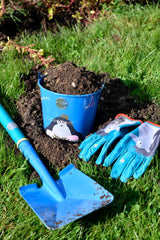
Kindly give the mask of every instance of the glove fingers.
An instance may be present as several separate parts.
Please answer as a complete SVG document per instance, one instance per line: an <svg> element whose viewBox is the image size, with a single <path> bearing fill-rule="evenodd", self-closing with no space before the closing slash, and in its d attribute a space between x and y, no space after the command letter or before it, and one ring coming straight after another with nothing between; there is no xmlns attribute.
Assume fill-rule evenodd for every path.
<svg viewBox="0 0 160 240"><path fill-rule="evenodd" d="M86 153L85 157L87 161L91 158L92 155L96 153L99 148L104 144L105 140L106 139L100 139L99 141L92 145L92 147L88 149L88 151Z"/></svg>
<svg viewBox="0 0 160 240"><path fill-rule="evenodd" d="M112 139L111 141L107 141L103 146L101 151L96 161L96 165L97 163L98 165L103 163L104 160L107 152L109 148L113 141Z"/></svg>
<svg viewBox="0 0 160 240"><path fill-rule="evenodd" d="M135 157L134 153L133 156L128 150L127 152L119 157L113 166L111 172L110 176L113 178L115 178L115 179L119 177L120 176L127 165L128 164L135 158Z"/></svg>
<svg viewBox="0 0 160 240"><path fill-rule="evenodd" d="M96 138L91 139L93 140L87 143L85 144L87 145L84 145L80 153L79 152L79 157L82 158L84 158L89 149L93 146L92 145L96 143L97 141L98 140L99 140L97 136L94 137Z"/></svg>
<svg viewBox="0 0 160 240"><path fill-rule="evenodd" d="M106 166L107 167L111 165L116 159L122 155L127 151L128 141L128 133L127 135L123 137L115 147L111 153L105 158L103 166Z"/></svg>
<svg viewBox="0 0 160 240"><path fill-rule="evenodd" d="M148 159L144 158L141 164L135 172L133 176L135 179L138 179L145 171L153 157L150 157L146 158Z"/></svg>
<svg viewBox="0 0 160 240"><path fill-rule="evenodd" d="M95 133L93 134L92 134L82 141L79 147L79 149L81 149L85 147L89 142L97 138L99 136L95 134Z"/></svg>
<svg viewBox="0 0 160 240"><path fill-rule="evenodd" d="M103 145L106 140L104 138L100 139L97 141L96 139L93 144L93 141L92 144L88 144L87 148L82 149L81 154L80 152L79 157L85 160L85 161L89 161L89 160L94 153Z"/></svg>
<svg viewBox="0 0 160 240"><path fill-rule="evenodd" d="M134 154L134 155L130 161L127 165L122 173L122 174L120 178L121 181L123 182L127 182L128 179L132 176L133 176L133 175L138 168L141 164L143 160L143 158L136 157L136 154Z"/></svg>
<svg viewBox="0 0 160 240"><path fill-rule="evenodd" d="M108 167L117 159L120 157L121 157L121 155L125 154L126 151L127 153L127 149L123 149L122 147L122 149L118 147L118 144L114 149L104 160L103 166Z"/></svg>

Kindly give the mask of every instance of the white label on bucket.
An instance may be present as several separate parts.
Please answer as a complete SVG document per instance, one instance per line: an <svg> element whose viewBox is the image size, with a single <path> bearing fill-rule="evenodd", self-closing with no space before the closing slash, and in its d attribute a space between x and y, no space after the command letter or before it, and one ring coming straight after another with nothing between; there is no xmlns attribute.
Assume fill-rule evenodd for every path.
<svg viewBox="0 0 160 240"><path fill-rule="evenodd" d="M46 100L50 100L50 98L48 97L43 97L42 96L41 101Z"/></svg>
<svg viewBox="0 0 160 240"><path fill-rule="evenodd" d="M16 128L18 128L17 124L13 122L10 122L7 126L7 127L8 130L12 130Z"/></svg>

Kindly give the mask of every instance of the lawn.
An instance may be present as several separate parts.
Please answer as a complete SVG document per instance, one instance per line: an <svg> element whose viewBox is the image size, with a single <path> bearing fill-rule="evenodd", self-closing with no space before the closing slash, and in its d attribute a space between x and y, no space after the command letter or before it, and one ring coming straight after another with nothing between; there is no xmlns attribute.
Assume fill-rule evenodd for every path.
<svg viewBox="0 0 160 240"><path fill-rule="evenodd" d="M30 180L30 176L33 170L13 143L1 125L0 130L0 214L1 221L0 228L0 238L5 240L12 239L36 239L40 240L55 239L79 239L90 240L95 239L114 240L147 239L156 240L160 239L159 219L160 215L160 172L159 155L157 154L143 176L137 180L131 179L126 183L121 183L119 179L115 180L107 177L112 168L101 168L94 164L95 159L87 163L79 161L79 169L95 180L113 194L115 199L110 205L72 223L60 229L54 231L46 229L19 194L19 187L36 181L34 179ZM89 69L98 73L102 72L106 72L110 73L111 77L119 77L131 90L133 95L137 96L138 101L145 101L157 104L160 104L160 10L159 6L137 6L127 6L115 8L113 12L109 11L107 15L101 19L97 20L83 29L79 26L71 28L61 27L59 32L54 34L48 31L46 35L39 33L27 36L23 34L15 41L20 45L26 46L34 43L34 49L43 49L46 57L52 55L55 59L55 63L62 63L66 61L72 61L81 66L85 66ZM19 53L14 49L7 50L0 52L0 92L1 102L14 119L16 111L15 102L21 94L25 94L25 88L24 84L21 80L23 74L29 74L30 69L35 65L34 61Z"/></svg>

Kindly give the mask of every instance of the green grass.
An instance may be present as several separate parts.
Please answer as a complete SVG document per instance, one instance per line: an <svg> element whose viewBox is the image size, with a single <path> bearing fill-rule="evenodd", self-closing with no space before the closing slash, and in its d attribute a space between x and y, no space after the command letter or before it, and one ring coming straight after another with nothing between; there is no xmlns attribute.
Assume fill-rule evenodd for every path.
<svg viewBox="0 0 160 240"><path fill-rule="evenodd" d="M79 169L102 185L113 194L115 198L112 204L64 227L61 229L53 231L46 229L19 194L19 187L31 183L30 176L32 171L31 167L21 154L17 151L15 152L16 148L2 127L0 127L0 216L1 220L0 229L0 238L5 240L12 239L39 239L37 240L58 239L82 239L86 240L99 239L111 240L148 239L158 240L160 236L159 222L160 210L159 204L160 200L160 183L159 158L157 155L153 160L145 173L140 179L136 180L131 179L128 183L122 184L118 179L115 181L109 177L111 168L101 168L94 164L94 159L88 163L79 161ZM67 61L72 61L81 66L85 66L90 70L97 72L106 72L110 73L111 77L117 77L121 78L123 82L131 88L132 92L142 100L150 101L160 104L160 10L157 6L144 7L136 6L117 9L106 17L83 29L78 26L75 28L69 29L61 27L59 33L53 34L49 32L45 36L40 33L30 36L23 36L18 40L21 45L35 44L34 48L38 49L43 48L47 57L52 54L58 64ZM11 50L0 54L0 90L1 102L13 117L16 111L13 101L25 92L25 87L21 80L22 74L28 73L34 63L29 61L15 51ZM120 39L117 43L113 38L116 34Z"/></svg>

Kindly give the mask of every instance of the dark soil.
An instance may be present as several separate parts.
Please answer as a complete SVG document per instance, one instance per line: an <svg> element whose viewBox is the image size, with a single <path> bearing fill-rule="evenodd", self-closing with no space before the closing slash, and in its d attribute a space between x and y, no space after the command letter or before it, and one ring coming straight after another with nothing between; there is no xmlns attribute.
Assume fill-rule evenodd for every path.
<svg viewBox="0 0 160 240"><path fill-rule="evenodd" d="M56 170L56 168L62 169L69 164L72 159L76 166L76 160L78 157L79 151L78 149L79 143L73 143L58 139L52 139L46 135L43 126L40 95L38 84L37 86L38 72L43 72L40 65L31 70L30 75L24 75L22 79L25 83L26 87L26 94L20 97L16 104L20 116L16 120L23 131L39 154L43 162L47 165L51 162ZM120 79L116 78L110 78L108 73L105 73L98 75L92 72L89 74L99 79L101 75L103 82L105 78L105 86L102 92L99 103L94 127L92 132L96 131L106 123L114 119L118 113L124 113L135 119L140 119L143 121L149 120L155 123L160 123L160 107L155 104L145 103L138 103L136 99L130 94L130 90L124 85ZM81 84L80 71L81 69L84 74L82 75L88 76L89 72L83 68L77 68L73 63L66 62L50 72L55 72L59 74L54 76L64 76L64 73L67 72L67 65L70 71L70 78L66 77L70 83L77 79L79 85L83 87L84 78ZM65 91L65 85L67 93L69 84L60 84L58 90L58 83L53 91ZM77 90L77 94L79 94L79 86L73 90ZM63 83L63 78L61 78L61 83ZM64 89L61 89L62 85ZM71 71L72 66L73 72ZM87 84L86 80L85 87ZM90 88L90 83L88 87Z"/></svg>
<svg viewBox="0 0 160 240"><path fill-rule="evenodd" d="M74 63L70 62L66 62L63 64L61 64L57 67L51 67L47 68L43 74L43 75L47 74L47 75L46 79L45 77L43 83L43 87L54 92L56 92L71 95L79 95L93 93L98 91L102 88L102 84L106 83L105 82L105 74L96 74L93 72L89 71L84 67L77 67Z"/></svg>

